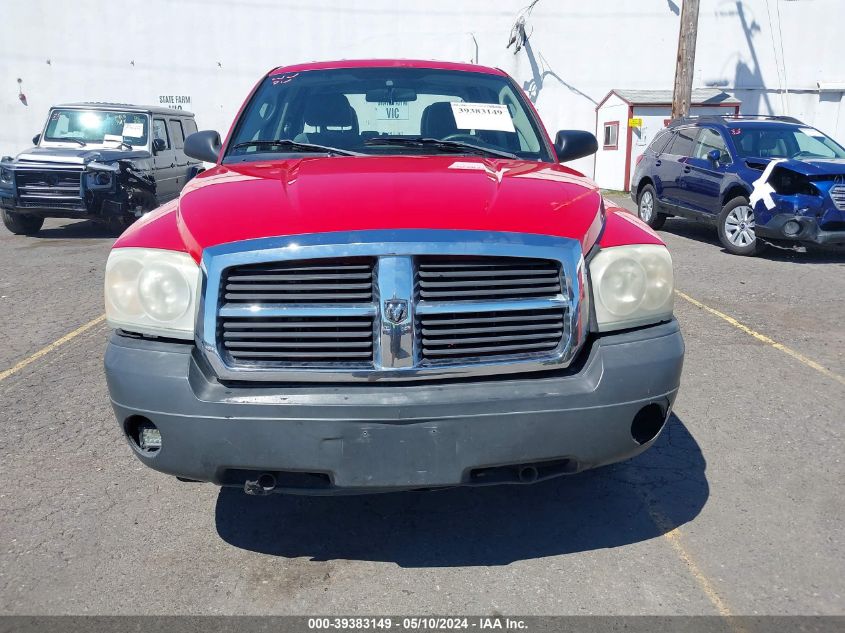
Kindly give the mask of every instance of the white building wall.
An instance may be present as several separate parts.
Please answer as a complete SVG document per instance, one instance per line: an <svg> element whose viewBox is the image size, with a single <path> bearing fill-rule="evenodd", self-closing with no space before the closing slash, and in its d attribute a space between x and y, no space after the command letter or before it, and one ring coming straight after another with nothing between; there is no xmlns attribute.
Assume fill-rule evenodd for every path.
<svg viewBox="0 0 845 633"><path fill-rule="evenodd" d="M529 0L208 0L4 0L0 58L0 154L13 154L29 146L29 139L40 130L49 105L63 101L96 100L154 103L160 95L188 95L201 127L226 131L243 98L261 74L276 65L311 60L371 57L408 57L471 61L503 68L514 76L534 100L548 128L595 129L595 105L612 88L672 88L681 0L539 0L526 20L530 43L516 55L506 47L513 22ZM844 81L841 61L845 56L845 38L839 37L845 4L842 0L702 0L694 86L736 90L745 111L799 114L845 142L845 116L840 92L818 95L818 82ZM592 158L572 165L592 174ZM18 78L28 106L18 100Z"/></svg>

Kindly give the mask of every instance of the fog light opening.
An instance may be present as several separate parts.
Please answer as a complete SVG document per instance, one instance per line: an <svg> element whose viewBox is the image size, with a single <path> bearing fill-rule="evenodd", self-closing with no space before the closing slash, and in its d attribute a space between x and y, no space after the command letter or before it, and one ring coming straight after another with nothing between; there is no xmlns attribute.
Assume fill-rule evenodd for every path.
<svg viewBox="0 0 845 633"><path fill-rule="evenodd" d="M633 420L631 427L631 435L636 442L641 445L649 442L655 438L661 430L667 417L664 413L663 409L657 404L652 403L639 410Z"/></svg>
<svg viewBox="0 0 845 633"><path fill-rule="evenodd" d="M125 432L137 450L148 455L155 454L161 449L162 443L161 433L152 421L142 416L133 416L128 418L125 424Z"/></svg>
<svg viewBox="0 0 845 633"><path fill-rule="evenodd" d="M801 231L801 225L798 221L794 220L789 220L784 224L783 229L784 234L791 237L797 236Z"/></svg>

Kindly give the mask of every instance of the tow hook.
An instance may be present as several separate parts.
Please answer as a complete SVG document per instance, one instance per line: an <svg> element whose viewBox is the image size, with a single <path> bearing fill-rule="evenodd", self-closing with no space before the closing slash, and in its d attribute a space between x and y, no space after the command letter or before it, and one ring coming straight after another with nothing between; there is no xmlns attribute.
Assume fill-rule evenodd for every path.
<svg viewBox="0 0 845 633"><path fill-rule="evenodd" d="M276 486L276 479L271 473L264 473L259 476L257 480L246 480L244 484L244 491L247 495L258 496L264 496L272 493Z"/></svg>

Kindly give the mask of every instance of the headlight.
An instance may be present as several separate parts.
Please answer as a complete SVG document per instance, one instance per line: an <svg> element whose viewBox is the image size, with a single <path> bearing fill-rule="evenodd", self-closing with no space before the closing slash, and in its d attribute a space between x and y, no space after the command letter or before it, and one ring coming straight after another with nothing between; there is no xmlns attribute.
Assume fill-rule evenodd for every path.
<svg viewBox="0 0 845 633"><path fill-rule="evenodd" d="M7 183L12 183L12 170L4 168L0 168L0 182Z"/></svg>
<svg viewBox="0 0 845 633"><path fill-rule="evenodd" d="M590 263L590 269L597 322L600 331L611 331L648 324L670 319L673 312L673 270L671 258L667 249L659 245L629 245L609 248L599 251Z"/></svg>
<svg viewBox="0 0 845 633"><path fill-rule="evenodd" d="M193 339L200 284L200 269L189 254L155 249L131 248L114 249L109 255L105 276L105 301L107 321L111 327L140 333L172 338Z"/></svg>
<svg viewBox="0 0 845 633"><path fill-rule="evenodd" d="M87 172L86 175L86 184L89 189L100 189L109 188L112 183L112 173L104 171Z"/></svg>

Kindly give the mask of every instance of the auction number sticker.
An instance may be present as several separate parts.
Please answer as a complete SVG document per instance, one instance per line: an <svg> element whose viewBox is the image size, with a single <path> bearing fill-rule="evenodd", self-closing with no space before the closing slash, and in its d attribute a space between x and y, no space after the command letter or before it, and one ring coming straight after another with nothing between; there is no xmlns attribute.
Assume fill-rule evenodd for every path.
<svg viewBox="0 0 845 633"><path fill-rule="evenodd" d="M397 102L393 103L385 102L379 102L376 107L376 119L381 121L388 120L409 120L409 104L406 102Z"/></svg>
<svg viewBox="0 0 845 633"><path fill-rule="evenodd" d="M490 130L508 132L514 132L515 130L510 114L506 105L462 102L450 102L456 124L459 129Z"/></svg>
<svg viewBox="0 0 845 633"><path fill-rule="evenodd" d="M127 137L138 138L143 136L143 131L144 127L143 123L125 123L123 128L122 135L123 137Z"/></svg>

